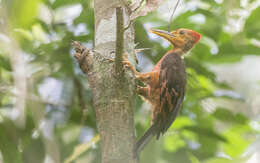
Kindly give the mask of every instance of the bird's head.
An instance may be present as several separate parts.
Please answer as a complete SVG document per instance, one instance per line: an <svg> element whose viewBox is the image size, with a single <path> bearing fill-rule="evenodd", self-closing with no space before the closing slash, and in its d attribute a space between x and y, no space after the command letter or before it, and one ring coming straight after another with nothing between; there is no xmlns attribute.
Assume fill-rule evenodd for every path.
<svg viewBox="0 0 260 163"><path fill-rule="evenodd" d="M181 28L174 31L170 32L162 30L154 29L152 29L149 31L157 35L162 37L167 40L173 45L175 49L179 49L183 51L183 52L187 52L188 51L200 40L201 36L200 34L196 32L189 29L187 29Z"/></svg>

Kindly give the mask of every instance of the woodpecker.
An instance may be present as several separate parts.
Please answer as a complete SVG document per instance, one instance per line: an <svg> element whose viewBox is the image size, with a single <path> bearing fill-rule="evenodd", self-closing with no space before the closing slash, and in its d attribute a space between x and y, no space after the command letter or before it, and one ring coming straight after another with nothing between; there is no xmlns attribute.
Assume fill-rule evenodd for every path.
<svg viewBox="0 0 260 163"><path fill-rule="evenodd" d="M186 81L186 70L184 60L183 58L184 54L191 50L194 45L200 41L201 35L193 30L181 28L171 32L156 29L152 29L149 31L169 41L174 47L166 53L155 66L151 72L143 73L137 72L134 66L126 59L123 60L124 65L130 69L134 74L135 78L146 85L142 87L137 85L137 93L145 99L152 104L152 125L144 134L139 140L136 145L136 154L138 155L145 145L150 141L154 135L158 141L160 136L164 134L174 121L181 107L185 95Z"/></svg>

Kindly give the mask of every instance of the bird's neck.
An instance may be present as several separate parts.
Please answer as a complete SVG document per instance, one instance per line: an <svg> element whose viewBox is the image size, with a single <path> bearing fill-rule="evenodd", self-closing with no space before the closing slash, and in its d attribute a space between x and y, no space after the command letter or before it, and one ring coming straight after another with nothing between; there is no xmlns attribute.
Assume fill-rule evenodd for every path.
<svg viewBox="0 0 260 163"><path fill-rule="evenodd" d="M179 55L182 59L185 53L181 48L175 48L171 50L170 51L178 55Z"/></svg>
<svg viewBox="0 0 260 163"><path fill-rule="evenodd" d="M184 53L182 49L178 48L175 48L171 50L166 53L155 66L152 71L158 71L160 68L162 61L167 57L165 56L172 55L173 52L175 54L173 55L178 55L179 57L183 59Z"/></svg>

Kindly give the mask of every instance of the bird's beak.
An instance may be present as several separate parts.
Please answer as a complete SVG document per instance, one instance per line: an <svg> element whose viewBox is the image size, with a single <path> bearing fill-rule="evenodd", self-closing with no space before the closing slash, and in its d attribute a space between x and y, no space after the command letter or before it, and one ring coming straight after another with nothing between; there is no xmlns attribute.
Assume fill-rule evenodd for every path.
<svg viewBox="0 0 260 163"><path fill-rule="evenodd" d="M171 42L172 42L173 34L167 31L155 29L150 29L149 31L153 33L166 39Z"/></svg>

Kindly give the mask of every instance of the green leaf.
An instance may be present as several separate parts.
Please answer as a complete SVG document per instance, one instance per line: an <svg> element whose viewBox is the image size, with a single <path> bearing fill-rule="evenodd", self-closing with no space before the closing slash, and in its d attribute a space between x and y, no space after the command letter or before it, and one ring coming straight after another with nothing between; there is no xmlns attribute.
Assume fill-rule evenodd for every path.
<svg viewBox="0 0 260 163"><path fill-rule="evenodd" d="M40 24L34 24L32 27L32 33L35 39L36 40L40 41L44 43L48 42L49 38L49 37Z"/></svg>
<svg viewBox="0 0 260 163"><path fill-rule="evenodd" d="M41 1L41 0L19 0L12 0L9 4L9 10L8 10L11 22L12 22L13 27L17 28L21 28L28 29L36 17L37 16L38 6Z"/></svg>
<svg viewBox="0 0 260 163"><path fill-rule="evenodd" d="M0 68L3 68L7 70L7 71L11 71L11 67L10 62L8 58L1 55L0 56Z"/></svg>
<svg viewBox="0 0 260 163"><path fill-rule="evenodd" d="M251 142L247 139L245 139L243 133L244 133L249 130L248 129L247 125L242 126L241 124L241 126L237 126L232 129L227 131L223 134L228 141L228 143L223 144L224 149L227 154L232 157L238 157L243 153L250 143Z"/></svg>
<svg viewBox="0 0 260 163"><path fill-rule="evenodd" d="M202 128L198 126L186 126L188 127L184 127L184 129L189 130L196 133L201 136L205 136L209 138L218 140L223 142L227 142L227 139L223 136L215 132L213 129L209 128Z"/></svg>
<svg viewBox="0 0 260 163"><path fill-rule="evenodd" d="M217 108L215 112L213 113L213 117L214 116L218 119L222 121L241 124L246 124L248 120L248 118L246 118L243 114L239 113L235 114L230 111L230 110L222 108Z"/></svg>
<svg viewBox="0 0 260 163"><path fill-rule="evenodd" d="M55 0L53 4L52 5L53 8L55 9L59 7L65 6L66 5L70 5L81 2L84 2L84 0Z"/></svg>
<svg viewBox="0 0 260 163"><path fill-rule="evenodd" d="M24 38L30 40L28 41L33 41L33 37L32 33L28 30L25 30L21 28L16 28L15 30L14 28L14 32L18 33L19 34L24 37Z"/></svg>
<svg viewBox="0 0 260 163"><path fill-rule="evenodd" d="M246 21L245 26L245 30L247 37L253 38L260 39L260 24L259 20L260 14L260 7L257 8L253 11L252 12L248 19Z"/></svg>
<svg viewBox="0 0 260 163"><path fill-rule="evenodd" d="M235 162L231 160L226 158L222 158L218 157L219 158L213 158L209 159L206 161L204 162L207 163L235 163ZM237 161L236 163L238 163Z"/></svg>
<svg viewBox="0 0 260 163"><path fill-rule="evenodd" d="M192 126L194 123L192 120L187 117L181 116L180 116L174 121L173 125L171 125L170 129L177 130L182 128L186 126Z"/></svg>
<svg viewBox="0 0 260 163"><path fill-rule="evenodd" d="M188 155L191 162L192 163L200 163L199 159L191 153L189 152L187 152L187 156Z"/></svg>
<svg viewBox="0 0 260 163"><path fill-rule="evenodd" d="M185 146L186 145L185 141L181 139L180 135L178 134L173 133L172 135L165 137L164 142L164 146L165 150L167 150L169 152L175 152L180 148Z"/></svg>

